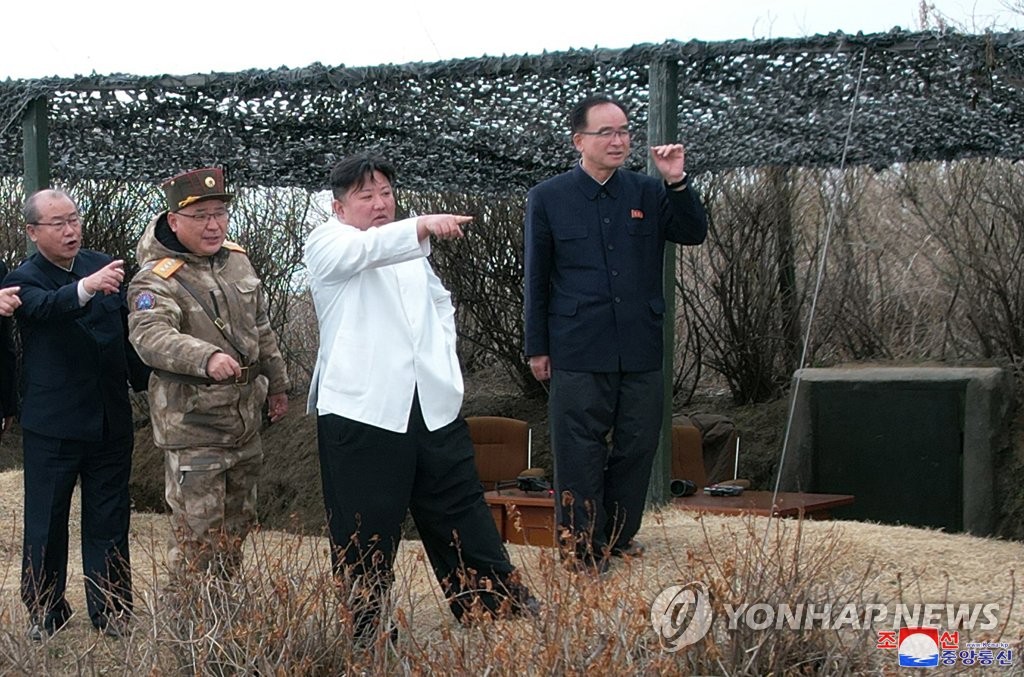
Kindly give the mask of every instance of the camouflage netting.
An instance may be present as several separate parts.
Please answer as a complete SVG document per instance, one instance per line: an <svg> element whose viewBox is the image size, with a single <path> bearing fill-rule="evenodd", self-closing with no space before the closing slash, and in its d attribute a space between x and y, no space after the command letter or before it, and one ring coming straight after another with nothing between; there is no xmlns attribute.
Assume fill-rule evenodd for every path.
<svg viewBox="0 0 1024 677"><path fill-rule="evenodd" d="M840 33L796 39L646 44L622 50L584 50L534 55L355 68L325 66L178 77L97 76L0 82L0 176L22 174L22 112L34 97L49 96L51 173L57 180L79 177L159 181L179 170L205 164L224 164L238 184L322 189L328 167L344 154L373 146L397 163L407 188L512 195L568 166L574 157L565 128L568 108L586 93L605 90L623 98L634 113L635 147L645 146L649 64L658 60L679 61L679 125L692 173L763 165L834 166L842 159L855 96L857 108L849 138L848 163L886 166L895 162L986 156L1019 159L1024 146L1024 32L979 35L894 32L853 36ZM643 166L641 151L636 150L633 165Z"/></svg>

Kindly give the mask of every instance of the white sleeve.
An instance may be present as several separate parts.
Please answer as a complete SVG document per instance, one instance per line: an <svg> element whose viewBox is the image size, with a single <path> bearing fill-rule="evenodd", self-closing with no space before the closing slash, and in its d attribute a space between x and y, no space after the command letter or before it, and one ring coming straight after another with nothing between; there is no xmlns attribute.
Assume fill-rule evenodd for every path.
<svg viewBox="0 0 1024 677"><path fill-rule="evenodd" d="M84 283L84 279L80 279L77 284L77 293L80 307L84 307L95 295L95 292L91 293L85 290Z"/></svg>
<svg viewBox="0 0 1024 677"><path fill-rule="evenodd" d="M386 266L428 256L430 252L429 237L420 242L417 235L416 218L407 219L380 226L362 230L343 224L332 218L311 233L305 245L304 260L311 276L326 283L337 283L368 269Z"/></svg>

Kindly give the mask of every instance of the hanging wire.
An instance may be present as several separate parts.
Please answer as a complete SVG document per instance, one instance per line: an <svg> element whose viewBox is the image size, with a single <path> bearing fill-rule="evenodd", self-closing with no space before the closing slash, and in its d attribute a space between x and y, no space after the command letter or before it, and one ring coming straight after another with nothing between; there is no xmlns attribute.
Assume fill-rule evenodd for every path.
<svg viewBox="0 0 1024 677"><path fill-rule="evenodd" d="M823 244L819 260L811 306L804 337L799 365L801 369L805 367L818 298L820 293L831 235L836 220L838 191L832 198L826 218L826 227ZM796 402L801 380L798 373L791 395L782 449L772 495L771 505L774 506L777 499L791 434ZM867 48L861 52L861 59L845 136L839 167L840 177L845 169L852 132L853 123L856 116L859 99L859 94L866 62ZM766 546L769 535L770 519L765 531L762 546Z"/></svg>

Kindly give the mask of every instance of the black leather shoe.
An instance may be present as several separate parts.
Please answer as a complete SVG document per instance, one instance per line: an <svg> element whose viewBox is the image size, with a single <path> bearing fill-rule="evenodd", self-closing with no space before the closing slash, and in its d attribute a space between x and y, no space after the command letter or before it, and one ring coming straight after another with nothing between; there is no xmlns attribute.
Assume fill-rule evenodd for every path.
<svg viewBox="0 0 1024 677"><path fill-rule="evenodd" d="M102 617L99 622L93 624L97 630L108 637L120 639L128 636L129 632L127 619L120 616L109 616L107 617Z"/></svg>
<svg viewBox="0 0 1024 677"><path fill-rule="evenodd" d="M541 615L541 604L533 595L528 593L525 598L518 600L513 607L513 613L519 616L537 618Z"/></svg>
<svg viewBox="0 0 1024 677"><path fill-rule="evenodd" d="M612 556L619 557L642 557L645 552L645 546L639 541L632 539L623 547L613 548L611 552Z"/></svg>
<svg viewBox="0 0 1024 677"><path fill-rule="evenodd" d="M363 649L369 649L376 645L379 631L375 625L372 630L365 629L361 632L358 632L353 636L354 646ZM387 633L387 642L393 647L397 647L399 636L399 631L397 627L392 627Z"/></svg>
<svg viewBox="0 0 1024 677"><path fill-rule="evenodd" d="M60 631L68 622L73 614L73 611L70 606L66 601L62 601L58 606L52 609L41 621L38 616L33 616L27 635L30 640L40 642Z"/></svg>
<svg viewBox="0 0 1024 677"><path fill-rule="evenodd" d="M608 573L610 564L607 558L598 559L590 557L568 557L561 562L563 566L566 570L582 575L597 577L601 577Z"/></svg>
<svg viewBox="0 0 1024 677"><path fill-rule="evenodd" d="M541 610L541 604L532 594L526 586L518 582L509 582L504 585L510 602L509 612L512 616L536 618L540 616Z"/></svg>
<svg viewBox="0 0 1024 677"><path fill-rule="evenodd" d="M31 640L37 642L41 642L48 638L52 634L46 631L42 624L35 622L33 622L30 626L27 632L27 637Z"/></svg>
<svg viewBox="0 0 1024 677"><path fill-rule="evenodd" d="M43 623L37 620L33 620L27 632L28 638L33 641L40 642L52 636L64 628L70 618L62 616L60 617L48 617Z"/></svg>

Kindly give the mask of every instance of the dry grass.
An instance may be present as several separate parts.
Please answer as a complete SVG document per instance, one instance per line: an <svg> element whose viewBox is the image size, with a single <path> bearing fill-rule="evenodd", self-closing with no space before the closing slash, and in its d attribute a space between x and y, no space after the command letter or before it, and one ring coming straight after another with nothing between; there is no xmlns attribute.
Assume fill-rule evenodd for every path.
<svg viewBox="0 0 1024 677"><path fill-rule="evenodd" d="M725 605L757 602L1000 603L1000 628L973 638L1009 641L1020 651L1024 614L1014 598L1016 583L1024 569L1024 549L1017 543L874 524L696 516L673 509L649 514L641 535L649 550L643 558L617 564L601 580L567 573L546 548L510 546L511 555L545 608L540 618L484 622L466 629L449 615L418 541L404 543L398 561L393 616L401 632L396 646L382 640L366 649L353 646L348 636L347 613L332 584L326 539L260 531L247 543L246 564L241 579L226 585L197 585L187 606L171 611L162 597L167 516L138 514L133 519L132 544L137 615L130 637L119 641L95 634L85 616L77 548L73 548L69 599L78 612L67 629L39 646L24 638L28 618L16 594L20 562L21 473L0 473L0 525L7 525L0 537L0 674L481 674L504 675L563 674L873 674L896 667L895 652L876 650L874 631L726 629ZM666 586L701 580L712 590L716 622L706 639L678 652L665 651L650 624L650 602ZM77 518L73 518L72 543L77 542Z"/></svg>

